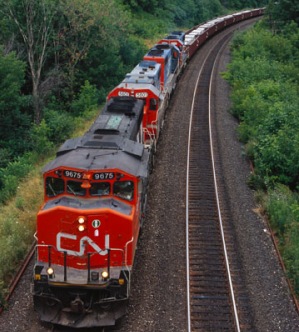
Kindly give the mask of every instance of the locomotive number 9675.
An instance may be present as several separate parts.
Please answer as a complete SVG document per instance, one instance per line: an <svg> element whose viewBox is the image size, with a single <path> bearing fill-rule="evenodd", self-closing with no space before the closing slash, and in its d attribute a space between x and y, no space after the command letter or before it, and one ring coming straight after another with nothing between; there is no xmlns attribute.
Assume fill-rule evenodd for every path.
<svg viewBox="0 0 299 332"><path fill-rule="evenodd" d="M66 170L64 172L64 176L67 177L77 179L82 179L82 173L74 171Z"/></svg>
<svg viewBox="0 0 299 332"><path fill-rule="evenodd" d="M114 179L115 175L114 173L110 172L105 172L101 173L96 173L93 175L93 179L96 180L110 180Z"/></svg>

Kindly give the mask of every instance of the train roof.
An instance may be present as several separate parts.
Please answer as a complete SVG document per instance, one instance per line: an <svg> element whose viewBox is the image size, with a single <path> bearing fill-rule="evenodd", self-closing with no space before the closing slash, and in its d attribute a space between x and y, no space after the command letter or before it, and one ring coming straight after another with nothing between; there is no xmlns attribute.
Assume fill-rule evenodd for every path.
<svg viewBox="0 0 299 332"><path fill-rule="evenodd" d="M47 164L43 170L44 173L55 169L64 168L79 169L85 171L108 170L113 170L114 169L125 172L137 177L146 177L148 170L149 151L144 148L143 144L132 141L127 139L123 139L119 136L108 135L101 137L103 138L90 141L86 141L81 137L68 140L64 143L57 156L54 160Z"/></svg>
<svg viewBox="0 0 299 332"><path fill-rule="evenodd" d="M123 83L132 83L147 84L151 84L155 85L157 84L157 80L159 80L159 75L161 67L161 64L158 63L153 61L149 61L143 60L129 73L128 73L123 81Z"/></svg>
<svg viewBox="0 0 299 332"><path fill-rule="evenodd" d="M162 44L158 44L149 50L149 52L144 56L147 57L160 57L165 58L171 54L171 49L169 48L165 49L158 46Z"/></svg>
<svg viewBox="0 0 299 332"><path fill-rule="evenodd" d="M155 49L156 48L159 50L172 50L172 52L176 50L179 51L178 47L174 44L165 43L162 43L155 45Z"/></svg>
<svg viewBox="0 0 299 332"><path fill-rule="evenodd" d="M161 68L161 64L158 63L153 61L149 61L143 60L128 74L127 73L126 77L134 76L132 75L137 75L146 76L150 78L155 76L158 75Z"/></svg>
<svg viewBox="0 0 299 332"><path fill-rule="evenodd" d="M141 143L136 141L139 130L142 122L144 101L135 98L127 97L116 97L110 99L106 104L102 112L84 136L67 140L59 149L54 160L47 164L43 171L45 172L62 167L66 167L88 170L117 169L122 170L135 176L146 176L147 172L147 161L149 157L148 152Z"/></svg>
<svg viewBox="0 0 299 332"><path fill-rule="evenodd" d="M122 136L132 140L136 140L136 137L139 131L142 120L143 114L144 101L135 98L129 97L114 97L109 100L105 105L102 112L85 135L85 136L100 135L122 135Z"/></svg>
<svg viewBox="0 0 299 332"><path fill-rule="evenodd" d="M122 82L125 83L130 83L147 84L154 84L155 82L154 78L150 77L141 74L137 74L131 75L133 74L127 74L125 78Z"/></svg>

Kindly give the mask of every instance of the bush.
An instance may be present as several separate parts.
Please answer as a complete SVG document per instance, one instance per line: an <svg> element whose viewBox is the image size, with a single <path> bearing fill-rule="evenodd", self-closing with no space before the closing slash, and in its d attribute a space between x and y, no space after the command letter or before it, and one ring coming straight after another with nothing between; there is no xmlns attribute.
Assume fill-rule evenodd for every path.
<svg viewBox="0 0 299 332"><path fill-rule="evenodd" d="M0 169L0 204L5 202L15 195L18 186L22 178L23 178L28 174L32 167L31 158L31 154L27 154L18 158L14 162L10 162L6 168Z"/></svg>
<svg viewBox="0 0 299 332"><path fill-rule="evenodd" d="M47 110L45 113L45 119L47 130L46 135L47 133L47 140L52 143L49 145L49 149L52 149L52 144L59 144L63 141L67 139L74 130L75 123L74 118L69 114L65 112L61 111L51 110Z"/></svg>
<svg viewBox="0 0 299 332"><path fill-rule="evenodd" d="M13 273L15 268L18 264L23 258L25 253L28 248L28 243L31 239L32 244L31 230L29 230L26 224L19 223L16 217L12 215L4 217L1 223L0 233L1 235L0 248L1 252L0 261L0 266L2 267L0 270L0 280L8 280ZM7 266L6 262L10 262L9 266Z"/></svg>
<svg viewBox="0 0 299 332"><path fill-rule="evenodd" d="M169 22L161 20L161 19L153 16L146 13L142 13L138 18L139 19L135 18L132 22L133 28L135 35L145 39L152 39L152 38L160 35L165 33L170 24L174 29L174 25Z"/></svg>
<svg viewBox="0 0 299 332"><path fill-rule="evenodd" d="M271 225L278 235L283 236L285 232L290 226L295 219L295 216L293 212L292 206L296 206L296 200L292 192L287 186L283 185L278 185L272 190L268 191L268 198L266 204L266 211L269 216L270 221Z"/></svg>
<svg viewBox="0 0 299 332"><path fill-rule="evenodd" d="M255 171L250 177L249 185L255 189L260 189L266 196L262 203L271 225L279 240L279 245L289 277L292 281L296 292L299 293L299 200L297 192L299 191L299 126L298 107L299 103L298 90L299 76L298 27L292 26L287 26L283 34L275 35L260 27L245 34L237 37L233 53L233 61L229 66L229 72L223 75L232 84L233 114L238 117L241 123L238 130L240 138L245 144L245 150L254 163Z"/></svg>
<svg viewBox="0 0 299 332"><path fill-rule="evenodd" d="M287 186L279 185L275 189L270 191L268 197L266 207L266 211L269 216L271 226L276 231L278 236L283 259L286 267L288 276L292 281L296 293L299 294L299 199L298 194L294 194Z"/></svg>
<svg viewBox="0 0 299 332"><path fill-rule="evenodd" d="M33 150L34 151L39 155L41 156L46 155L54 148L54 144L50 141L49 140L49 136L51 135L51 131L44 118L39 125L34 125L31 130L30 136L31 140L31 146Z"/></svg>
<svg viewBox="0 0 299 332"><path fill-rule="evenodd" d="M288 272L288 276L292 282L296 294L299 294L299 238L299 231L298 218L297 221L292 223L286 233L286 241L285 246L283 250L283 258Z"/></svg>
<svg viewBox="0 0 299 332"><path fill-rule="evenodd" d="M299 188L299 124L298 109L299 101L298 92L299 68L293 60L298 57L297 40L293 37L298 35L298 29L289 30L288 36L274 35L259 27L251 30L243 36L238 35L234 44L233 61L229 66L229 71L223 75L231 84L233 88L232 96L233 104L232 112L241 121L238 131L241 141L246 144L245 150L255 163L255 176L250 179L251 184L260 188L264 186L273 188L277 182L288 185L293 189Z"/></svg>
<svg viewBox="0 0 299 332"><path fill-rule="evenodd" d="M71 108L75 115L78 116L95 108L97 108L99 99L99 92L96 88L96 87L90 84L89 81L85 81L84 86L81 87L81 91L78 98L74 100L71 106Z"/></svg>

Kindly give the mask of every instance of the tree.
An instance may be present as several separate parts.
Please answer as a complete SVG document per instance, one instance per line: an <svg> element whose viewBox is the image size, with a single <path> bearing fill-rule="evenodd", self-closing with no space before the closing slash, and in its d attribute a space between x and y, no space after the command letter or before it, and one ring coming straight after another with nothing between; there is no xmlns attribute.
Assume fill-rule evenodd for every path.
<svg viewBox="0 0 299 332"><path fill-rule="evenodd" d="M299 2L296 0L280 0L278 1L274 0L270 0L266 11L269 17L269 23L271 27L274 31L278 30L282 30L284 26L283 22L284 23L292 21L295 21L299 26Z"/></svg>
<svg viewBox="0 0 299 332"><path fill-rule="evenodd" d="M21 108L24 103L24 97L21 96L20 91L24 82L25 72L25 63L17 59L16 55L12 53L5 55L2 48L0 48L0 147L0 168L6 166L7 162L11 160L13 155L24 151L25 145L24 141L30 124L30 117L29 117L21 112ZM15 128L21 129L16 136L15 132Z"/></svg>
<svg viewBox="0 0 299 332"><path fill-rule="evenodd" d="M40 95L40 87L43 69L48 53L47 47L51 38L53 31L52 21L57 11L57 6L58 2L55 0L0 0L0 13L4 15L16 28L24 43L26 50L32 84L32 96L35 122L39 124L42 118L42 109Z"/></svg>
<svg viewBox="0 0 299 332"><path fill-rule="evenodd" d="M75 96L75 92L79 91L85 80L88 80L95 84L103 86L103 76L107 82L111 76L115 77L118 67L112 67L113 62L118 61L118 66L122 65L119 54L121 45L120 44L121 40L126 38L125 34L128 34L128 18L127 13L115 0L66 0L60 2L61 16L63 18L59 24L60 25L58 35L56 41L59 51L60 64L64 69L67 79L66 83L69 90L68 97L71 102ZM104 70L104 75L102 69L107 67L111 69L108 73ZM97 73L96 82L93 81L94 77L92 73Z"/></svg>

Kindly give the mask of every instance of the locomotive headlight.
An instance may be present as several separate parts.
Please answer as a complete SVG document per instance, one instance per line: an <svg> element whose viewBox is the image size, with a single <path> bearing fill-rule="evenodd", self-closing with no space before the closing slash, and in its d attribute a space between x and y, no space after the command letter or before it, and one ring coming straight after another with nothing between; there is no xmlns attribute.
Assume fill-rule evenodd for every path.
<svg viewBox="0 0 299 332"><path fill-rule="evenodd" d="M85 226L81 224L81 225L78 226L78 230L81 232L83 232L85 230Z"/></svg>
<svg viewBox="0 0 299 332"><path fill-rule="evenodd" d="M103 271L101 275L102 275L102 278L104 281L108 279L109 275L110 274L106 271Z"/></svg>
<svg viewBox="0 0 299 332"><path fill-rule="evenodd" d="M81 216L81 217L78 218L78 222L79 224L83 224L85 222L85 218Z"/></svg>
<svg viewBox="0 0 299 332"><path fill-rule="evenodd" d="M47 272L50 278L52 278L54 275L54 271L52 267L48 267Z"/></svg>

